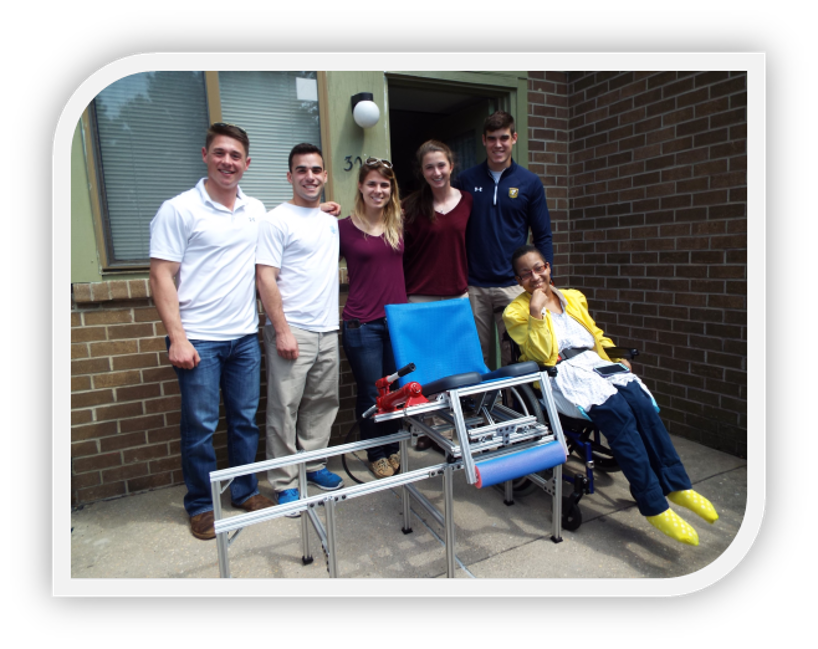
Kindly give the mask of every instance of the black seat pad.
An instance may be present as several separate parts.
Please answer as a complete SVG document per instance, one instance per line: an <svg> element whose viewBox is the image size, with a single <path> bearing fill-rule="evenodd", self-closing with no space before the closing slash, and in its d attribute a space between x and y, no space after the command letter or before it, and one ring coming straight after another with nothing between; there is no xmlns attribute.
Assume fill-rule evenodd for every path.
<svg viewBox="0 0 818 649"><path fill-rule="evenodd" d="M465 372L467 373L456 374L444 377L430 382L422 386L422 394L427 397L448 390L465 387L481 383L481 375L476 372Z"/></svg>
<svg viewBox="0 0 818 649"><path fill-rule="evenodd" d="M491 372L482 375L480 380L485 381L494 379L511 378L539 372L540 370L538 364L533 361L527 361L501 367Z"/></svg>

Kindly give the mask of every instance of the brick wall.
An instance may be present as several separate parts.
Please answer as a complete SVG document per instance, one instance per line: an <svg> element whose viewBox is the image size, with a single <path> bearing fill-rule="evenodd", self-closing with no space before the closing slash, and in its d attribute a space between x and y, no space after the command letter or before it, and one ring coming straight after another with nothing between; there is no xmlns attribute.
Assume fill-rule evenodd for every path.
<svg viewBox="0 0 818 649"><path fill-rule="evenodd" d="M150 297L150 289L145 279L73 285L71 323L71 428L72 506L182 483L179 447L179 389L174 371L168 360L164 339L165 331ZM341 408L332 432L332 443L338 443L354 420L354 380L341 352ZM227 466L226 430L223 417L216 431L214 443L220 468ZM258 460L264 460L264 425L266 409L266 383L261 369L262 393L257 420L261 436ZM341 304L347 295L342 292Z"/></svg>
<svg viewBox="0 0 818 649"><path fill-rule="evenodd" d="M670 432L740 456L746 456L746 73L736 72L572 72L564 76L530 72L531 133L556 155L544 157L546 168L541 170L538 150L532 148L530 165L541 173L550 201L560 216L558 245L570 261L567 269L557 264L558 280L586 292L597 322L618 344L640 348L638 371L653 391ZM564 187L559 164L552 173L546 164L564 154L563 137L568 143L567 219L562 220ZM568 116L565 132L558 131L566 111ZM547 130L549 116L555 130Z"/></svg>
<svg viewBox="0 0 818 649"><path fill-rule="evenodd" d="M569 212L569 153L568 128L569 112L567 74L563 72L541 72L529 72L528 90L529 113L528 118L529 170L539 175L545 187L551 220L554 254L554 271L555 281L560 277L566 277L570 269Z"/></svg>

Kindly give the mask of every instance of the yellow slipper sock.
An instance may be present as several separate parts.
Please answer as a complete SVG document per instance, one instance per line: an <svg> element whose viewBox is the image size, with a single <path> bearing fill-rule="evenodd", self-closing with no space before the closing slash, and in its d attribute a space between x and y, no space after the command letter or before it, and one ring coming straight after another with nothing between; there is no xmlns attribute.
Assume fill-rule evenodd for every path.
<svg viewBox="0 0 818 649"><path fill-rule="evenodd" d="M689 489L687 490L671 492L667 497L674 503L692 511L701 517L710 524L714 523L719 517L714 507L710 501L693 490Z"/></svg>
<svg viewBox="0 0 818 649"><path fill-rule="evenodd" d="M658 515L645 517L649 523L668 536L680 542L695 546L699 544L698 534L691 526L682 519L672 510L669 507L666 511Z"/></svg>

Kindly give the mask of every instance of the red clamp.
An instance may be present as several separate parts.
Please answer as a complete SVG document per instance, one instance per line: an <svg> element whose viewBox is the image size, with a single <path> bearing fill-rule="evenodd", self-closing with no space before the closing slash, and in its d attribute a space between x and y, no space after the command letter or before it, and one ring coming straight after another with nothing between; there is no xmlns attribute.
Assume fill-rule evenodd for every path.
<svg viewBox="0 0 818 649"><path fill-rule="evenodd" d="M377 409L377 415L397 411L402 405L403 408L429 402L423 395L421 385L416 382L410 382L394 392L390 392L390 385L399 378L415 370L415 364L409 364L393 374L377 380L375 384L380 395L376 398L376 405L364 414L364 417L368 416L373 410Z"/></svg>
<svg viewBox="0 0 818 649"><path fill-rule="evenodd" d="M378 414L382 414L398 410L401 406L404 408L429 402L423 395L421 385L416 382L411 382L394 392L389 392L389 387L383 388L378 386L380 394L376 401L378 409ZM376 384L381 381L384 379L380 379Z"/></svg>

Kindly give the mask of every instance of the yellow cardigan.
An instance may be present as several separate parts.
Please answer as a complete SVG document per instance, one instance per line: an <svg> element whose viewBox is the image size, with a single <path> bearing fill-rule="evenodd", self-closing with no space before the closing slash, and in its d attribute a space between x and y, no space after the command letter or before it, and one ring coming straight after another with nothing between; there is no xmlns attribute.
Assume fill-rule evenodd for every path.
<svg viewBox="0 0 818 649"><path fill-rule="evenodd" d="M553 330L550 312L546 311L542 320L530 316L530 301L531 295L527 292L523 292L504 310L503 319L510 336L521 348L521 361L532 360L548 365L556 365L558 358L558 343ZM588 310L586 298L580 291L572 289L563 289L556 292L563 297L565 302L565 311L588 330L596 340L594 349L603 359L610 360L603 348L614 346L613 341L605 336L603 331L597 327Z"/></svg>

